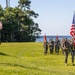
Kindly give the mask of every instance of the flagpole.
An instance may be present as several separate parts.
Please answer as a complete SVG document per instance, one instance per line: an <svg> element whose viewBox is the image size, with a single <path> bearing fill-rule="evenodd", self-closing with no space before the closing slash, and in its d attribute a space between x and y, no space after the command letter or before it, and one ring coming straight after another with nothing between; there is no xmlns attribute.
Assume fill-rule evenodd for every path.
<svg viewBox="0 0 75 75"><path fill-rule="evenodd" d="M74 17L75 19L75 10L73 14L74 14L73 18L74 20L74 29L73 41L73 48L75 44L75 38L74 40L75 36L75 21Z"/></svg>

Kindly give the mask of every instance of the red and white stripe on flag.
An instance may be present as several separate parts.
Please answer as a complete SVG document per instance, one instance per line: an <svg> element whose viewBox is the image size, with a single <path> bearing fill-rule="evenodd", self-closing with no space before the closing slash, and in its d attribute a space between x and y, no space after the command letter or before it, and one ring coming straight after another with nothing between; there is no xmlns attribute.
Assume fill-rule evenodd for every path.
<svg viewBox="0 0 75 75"><path fill-rule="evenodd" d="M73 17L72 24L70 32L70 34L73 38L74 45L75 47L75 13L74 11Z"/></svg>
<svg viewBox="0 0 75 75"><path fill-rule="evenodd" d="M75 47L75 25L73 24L72 24L70 32L70 34L73 38L74 45Z"/></svg>
<svg viewBox="0 0 75 75"><path fill-rule="evenodd" d="M70 32L71 36L74 36L75 30L75 25L72 25L71 27L71 31Z"/></svg>
<svg viewBox="0 0 75 75"><path fill-rule="evenodd" d="M3 28L2 23L1 21L0 24L0 30Z"/></svg>

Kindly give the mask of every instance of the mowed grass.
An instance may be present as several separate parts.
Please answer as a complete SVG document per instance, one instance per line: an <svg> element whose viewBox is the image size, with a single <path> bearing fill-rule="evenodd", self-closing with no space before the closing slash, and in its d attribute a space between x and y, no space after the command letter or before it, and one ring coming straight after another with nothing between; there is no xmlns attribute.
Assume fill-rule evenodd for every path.
<svg viewBox="0 0 75 75"><path fill-rule="evenodd" d="M72 64L71 61L71 56L69 53L68 61L68 65L67 67L64 63L64 56L60 50L60 53L57 55L56 53L50 54L49 51L49 49L47 55L44 55L43 52L44 52L43 49L44 51L43 47L43 43L39 43L33 42L34 43L28 42L30 43L2 43L0 46L0 75L75 75L75 66L70 65Z"/></svg>

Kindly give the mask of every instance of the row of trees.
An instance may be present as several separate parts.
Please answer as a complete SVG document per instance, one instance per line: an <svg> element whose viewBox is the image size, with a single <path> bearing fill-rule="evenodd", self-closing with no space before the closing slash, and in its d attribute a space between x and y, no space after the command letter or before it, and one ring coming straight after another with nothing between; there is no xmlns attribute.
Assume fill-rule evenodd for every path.
<svg viewBox="0 0 75 75"><path fill-rule="evenodd" d="M18 6L14 7L16 8L10 7L6 8L2 8L1 4L0 7L0 20L1 20L3 25L3 29L1 31L1 41L6 42L14 42L12 41L20 42L24 42L22 41L26 42L24 41L28 42L31 41L35 41L38 36L41 32L41 30L38 25L38 23L35 23L33 20L33 18L37 18L39 15L32 10L30 8L31 1L29 0L19 0L18 2Z"/></svg>

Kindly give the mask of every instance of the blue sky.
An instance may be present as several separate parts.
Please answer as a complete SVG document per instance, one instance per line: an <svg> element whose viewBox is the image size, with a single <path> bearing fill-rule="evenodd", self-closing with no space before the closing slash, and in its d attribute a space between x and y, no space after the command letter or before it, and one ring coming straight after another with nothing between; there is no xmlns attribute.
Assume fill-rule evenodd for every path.
<svg viewBox="0 0 75 75"><path fill-rule="evenodd" d="M71 23L72 25L73 14L75 10L75 0L31 0L31 10L33 10L40 15L39 16L39 17L33 20L38 23L41 30L42 30L41 34L42 33L41 35L45 35L43 34L50 35L70 35L69 32L70 34ZM13 8L14 7L18 4L18 0L10 0L10 4ZM3 7L5 7L5 1L7 0L2 0L0 3L2 6Z"/></svg>

